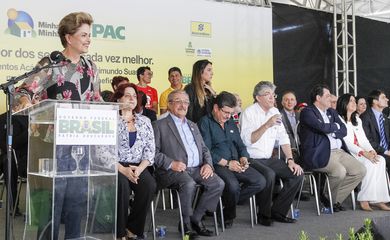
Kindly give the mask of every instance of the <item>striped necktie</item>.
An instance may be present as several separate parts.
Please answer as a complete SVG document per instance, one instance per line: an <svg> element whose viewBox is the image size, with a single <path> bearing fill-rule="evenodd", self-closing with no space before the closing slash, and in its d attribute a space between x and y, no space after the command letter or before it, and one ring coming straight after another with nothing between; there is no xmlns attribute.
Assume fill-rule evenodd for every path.
<svg viewBox="0 0 390 240"><path fill-rule="evenodd" d="M379 119L380 127L380 146L381 146L386 150L388 149L388 145L385 133L384 123L384 119L383 114L381 114Z"/></svg>

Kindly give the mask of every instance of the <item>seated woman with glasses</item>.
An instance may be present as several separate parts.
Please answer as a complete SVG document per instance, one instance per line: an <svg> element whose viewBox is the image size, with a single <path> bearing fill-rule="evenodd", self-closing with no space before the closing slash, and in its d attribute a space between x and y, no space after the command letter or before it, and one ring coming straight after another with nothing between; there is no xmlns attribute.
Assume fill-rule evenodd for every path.
<svg viewBox="0 0 390 240"><path fill-rule="evenodd" d="M362 122L358 116L356 109L356 101L354 96L350 94L344 94L337 100L337 111L346 123L347 131L347 135L343 138L351 154L366 167L367 172L361 183L361 188L356 199L360 202L361 209L367 211L372 211L371 205L383 210L390 211L390 207L385 204L390 201L389 193L387 188L386 169L386 163L383 157L377 154L371 145L366 136L362 126Z"/></svg>
<svg viewBox="0 0 390 240"><path fill-rule="evenodd" d="M155 141L152 126L150 121L147 117L134 113L137 106L138 92L135 84L130 83L126 83L117 87L113 96L112 101L122 103L120 114L121 118L118 128L118 150L119 154L118 173L117 237L123 239L143 239L144 227L147 214L154 194L156 189L156 184L155 180L146 168L154 163L155 147ZM132 190L134 193L134 200L130 212L128 216L129 199Z"/></svg>

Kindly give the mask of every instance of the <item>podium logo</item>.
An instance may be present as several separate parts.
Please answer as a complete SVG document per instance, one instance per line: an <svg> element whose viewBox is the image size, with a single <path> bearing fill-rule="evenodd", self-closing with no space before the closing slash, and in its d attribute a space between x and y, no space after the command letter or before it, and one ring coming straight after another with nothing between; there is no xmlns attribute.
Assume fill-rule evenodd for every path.
<svg viewBox="0 0 390 240"><path fill-rule="evenodd" d="M34 30L34 23L32 17L26 12L22 11L18 11L14 8L10 8L7 12L8 20L8 27L5 32L7 34L13 35L22 38L27 38L36 37L36 33Z"/></svg>
<svg viewBox="0 0 390 240"><path fill-rule="evenodd" d="M114 130L111 121L97 120L91 120L93 121L85 120L68 120L63 119L59 120L59 133L62 134L68 133L73 134L114 134Z"/></svg>

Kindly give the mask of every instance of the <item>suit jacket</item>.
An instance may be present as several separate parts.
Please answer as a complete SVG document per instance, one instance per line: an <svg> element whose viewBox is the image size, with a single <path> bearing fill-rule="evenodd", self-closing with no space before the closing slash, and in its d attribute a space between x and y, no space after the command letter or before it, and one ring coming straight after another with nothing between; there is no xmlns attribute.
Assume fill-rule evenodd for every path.
<svg viewBox="0 0 390 240"><path fill-rule="evenodd" d="M303 109L300 115L300 121L298 133L300 138L300 147L302 160L306 169L316 169L325 167L328 163L330 155L330 143L327 134L333 134L335 138L342 140L342 149L349 152L343 139L347 134L347 130L345 125L340 118L337 112L333 109L328 109L326 113L329 119L329 123L325 123L318 109L313 104Z"/></svg>
<svg viewBox="0 0 390 240"><path fill-rule="evenodd" d="M295 137L296 131L297 130L292 128L291 124L287 115L287 113L284 108L280 110L280 112L282 115L282 121L283 123L290 140L291 149L292 148L297 148L296 138ZM295 115L296 122L298 125L299 119L299 113L296 112Z"/></svg>
<svg viewBox="0 0 390 240"><path fill-rule="evenodd" d="M371 108L367 108L367 109L360 117L362 121L363 125L363 128L368 139L372 146L378 154L384 154L384 152L389 149L384 149L380 144L380 134L378 125L373 111ZM390 133L389 135L390 128L389 126L390 122L388 118L384 117L384 121L385 133L388 143L389 146L390 144L389 140L390 138Z"/></svg>
<svg viewBox="0 0 390 240"><path fill-rule="evenodd" d="M157 168L156 171L162 173L167 172L173 160L181 161L188 165L188 158L186 150L184 144L182 140L172 117L169 114L167 117L159 120L152 123L154 131L156 145L155 164ZM199 167L205 164L209 164L212 168L212 159L209 151L204 142L201 134L197 126L193 121L187 120L197 146L199 151Z"/></svg>

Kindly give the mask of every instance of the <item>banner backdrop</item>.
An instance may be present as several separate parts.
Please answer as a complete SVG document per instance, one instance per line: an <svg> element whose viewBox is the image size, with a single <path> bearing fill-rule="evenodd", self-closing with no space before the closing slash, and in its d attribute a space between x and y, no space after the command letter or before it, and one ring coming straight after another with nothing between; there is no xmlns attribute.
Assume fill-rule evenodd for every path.
<svg viewBox="0 0 390 240"><path fill-rule="evenodd" d="M115 0L98 2L90 0L78 1L72 0L42 1L3 0L0 15L0 84L13 76L18 76L32 69L39 59L53 51L63 49L57 34L58 23L68 12L85 11L91 14L95 20L92 29L92 42L87 56L98 65L102 89L111 90L110 82L113 76L120 75L127 76L131 82L137 83L136 69L141 66L150 66L154 74L151 85L157 89L159 94L169 86L167 69L174 66L181 68L185 85L190 82L193 63L200 59L208 59L213 62L214 75L213 86L218 92L225 90L240 94L245 106L252 102L252 93L254 85L261 80L273 80L272 53L272 9L230 3L201 0L130 0ZM5 95L0 92L0 113L5 111Z"/></svg>

